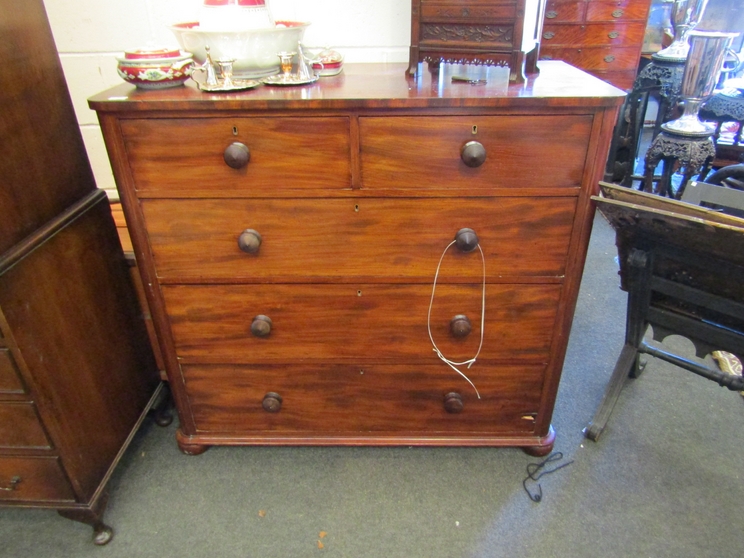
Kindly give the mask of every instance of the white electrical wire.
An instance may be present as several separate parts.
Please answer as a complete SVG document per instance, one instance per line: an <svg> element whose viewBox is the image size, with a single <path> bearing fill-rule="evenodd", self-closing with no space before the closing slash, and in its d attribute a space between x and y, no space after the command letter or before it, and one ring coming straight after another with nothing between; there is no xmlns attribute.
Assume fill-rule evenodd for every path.
<svg viewBox="0 0 744 558"><path fill-rule="evenodd" d="M482 349L484 338L485 312L485 296L486 280L485 257L479 242L477 246L481 255L483 276L482 291L482 307L481 314L480 343L477 352L472 358L462 362L455 362L445 357L434 341L431 329L431 315L440 268L443 260L447 252L452 245L456 243L454 239L444 250L437 266L432 291L427 320L427 326L430 339L433 346L433 350L442 361L453 369L471 385L477 394L478 399L481 398L477 388L471 380L457 367L467 365L468 370L474 364Z"/></svg>

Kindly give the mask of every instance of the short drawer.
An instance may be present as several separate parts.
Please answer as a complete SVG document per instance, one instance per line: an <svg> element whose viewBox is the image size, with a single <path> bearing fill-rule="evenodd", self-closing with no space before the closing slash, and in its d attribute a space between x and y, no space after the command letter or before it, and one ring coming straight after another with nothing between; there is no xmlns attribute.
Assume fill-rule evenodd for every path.
<svg viewBox="0 0 744 558"><path fill-rule="evenodd" d="M278 189L328 189L349 188L351 180L350 158L349 121L347 117L257 117L253 118L218 118L121 120L121 128L136 189L142 194L155 195L205 189L239 191L274 192ZM228 166L225 159L225 150L236 142L248 147L249 161L239 169Z"/></svg>
<svg viewBox="0 0 744 558"><path fill-rule="evenodd" d="M38 419L33 403L27 402L0 402L0 448L38 448L47 449L51 446Z"/></svg>
<svg viewBox="0 0 744 558"><path fill-rule="evenodd" d="M9 457L0 457L0 501L17 502L61 502L74 501L74 496L57 458Z"/></svg>
<svg viewBox="0 0 744 558"><path fill-rule="evenodd" d="M336 365L316 366L300 365L238 366L203 365L182 367L191 410L198 432L269 433L279 436L295 434L333 436L358 432L383 434L407 432L420 435L467 433L482 434L532 433L539 410L545 367L537 365L475 365L467 372L480 394L480 400L470 385L446 365ZM456 413L445 411L444 400L449 393L460 395L463 410ZM282 404L277 411L276 396L270 395L273 412L265 411L263 404L266 394L278 394Z"/></svg>
<svg viewBox="0 0 744 558"><path fill-rule="evenodd" d="M471 1L467 3L449 3L445 1L433 1L423 0L421 6L421 21L463 21L468 22L473 21L480 22L487 20L514 21L516 17L516 0L509 0Z"/></svg>
<svg viewBox="0 0 744 558"><path fill-rule="evenodd" d="M141 203L158 274L163 282L242 281L256 282L357 280L361 277L432 282L438 259L461 228L475 229L485 256L488 278L508 276L560 276L564 273L576 203L576 197L537 198L508 198L478 198L382 199L378 198L250 200L242 199L212 200L174 200L146 199ZM483 274L479 252L464 253L452 246L443 264L443 277L480 281ZM238 240L243 230L255 230L261 235L261 243L256 253L245 253L239 248Z"/></svg>
<svg viewBox="0 0 744 558"><path fill-rule="evenodd" d="M641 23L615 24L610 23L606 24L601 23L592 25L545 25L543 31L543 46L570 46L576 48L576 45L593 46L631 45L636 46L642 43L645 30L645 25Z"/></svg>
<svg viewBox="0 0 744 558"><path fill-rule="evenodd" d="M362 185L368 189L433 189L471 192L491 188L521 188L578 187L582 180L593 117L580 115L543 116L539 117L505 115L501 116L405 117L360 117ZM470 141L478 141L485 150L485 161L474 169L463 162L462 149Z"/></svg>
<svg viewBox="0 0 744 558"><path fill-rule="evenodd" d="M220 363L279 362L310 360L329 362L341 360L367 361L398 360L439 362L432 348L427 322L432 291L431 285L397 285L375 284L341 285L270 285L166 286L162 288L180 362ZM525 359L547 363L561 292L561 285L541 285L491 284L486 288L485 329L480 359ZM477 353L481 332L482 284L460 285L438 284L431 311L431 335L445 356L454 361L468 360ZM452 318L466 315L472 325L469 335L458 339L449 331ZM252 334L252 326L257 315L271 319L270 333L263 337ZM256 326L266 325L258 319Z"/></svg>
<svg viewBox="0 0 744 558"><path fill-rule="evenodd" d="M20 394L25 392L16 363L10 351L8 348L0 347L0 394Z"/></svg>
<svg viewBox="0 0 744 558"><path fill-rule="evenodd" d="M581 22L585 19L586 3L584 0L548 0L545 9L545 23L552 22Z"/></svg>
<svg viewBox="0 0 744 558"><path fill-rule="evenodd" d="M631 70L637 68L640 53L637 48L611 47L559 48L548 47L541 49L540 58L547 60L551 59L564 61L588 71L594 70L613 71Z"/></svg>
<svg viewBox="0 0 744 558"><path fill-rule="evenodd" d="M586 3L587 7L586 18L587 22L598 21L629 21L634 20L646 22L650 2L646 1L628 0L593 0Z"/></svg>

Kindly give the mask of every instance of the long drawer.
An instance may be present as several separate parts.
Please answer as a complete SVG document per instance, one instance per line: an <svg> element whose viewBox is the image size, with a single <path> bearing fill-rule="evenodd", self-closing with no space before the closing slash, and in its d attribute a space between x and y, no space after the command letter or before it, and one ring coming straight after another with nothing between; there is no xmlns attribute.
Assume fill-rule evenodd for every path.
<svg viewBox="0 0 744 558"><path fill-rule="evenodd" d="M463 433L474 435L481 433L532 433L540 405L545 367L538 365L476 365L467 372L480 393L480 400L471 386L445 365L331 365L315 366L302 364L297 365L233 366L204 365L198 366L182 366L190 405L198 432L261 433L280 436L295 433L331 435L345 433L424 432L428 435ZM455 414L444 409L444 397L454 391L461 397L462 411ZM267 412L263 406L267 393L272 400L274 412ZM274 393L282 399L278 410Z"/></svg>
<svg viewBox="0 0 744 558"><path fill-rule="evenodd" d="M432 349L427 326L432 290L430 285L349 284L337 285L264 285L162 286L178 356L182 362L220 363L283 362L312 359L327 362L344 360L365 361L399 360L439 362ZM480 359L528 360L546 362L549 356L562 285L493 284L487 286L484 337ZM476 353L479 344L482 302L481 284L461 285L438 284L431 310L431 329L433 338L444 354L452 360L467 360ZM464 314L471 322L471 333L462 339L454 337L450 329L451 319ZM263 337L252 334L252 326L266 326L253 321L258 316L267 316L271 321L270 333Z"/></svg>
<svg viewBox="0 0 744 558"><path fill-rule="evenodd" d="M159 278L165 282L229 281L234 282L298 281L302 280L325 281L402 278L431 283L441 254L462 227L475 230L484 253L488 278L528 276L563 277L576 204L575 196L538 200L526 198L341 199L283 199L175 200L149 199L141 202ZM441 274L444 280L481 280L483 273L479 251L464 253L452 246L444 259ZM257 230L262 240L257 253L246 253L239 248L238 239L245 229Z"/></svg>
<svg viewBox="0 0 744 558"><path fill-rule="evenodd" d="M531 116L500 116L398 117L360 117L362 186L368 189L445 190L470 191L487 188L521 188L578 187L582 180L593 118L587 115ZM485 148L486 160L478 167L468 167L461 158L462 148L470 141L477 141Z"/></svg>
<svg viewBox="0 0 744 558"><path fill-rule="evenodd" d="M29 503L36 501L48 502L53 501L65 502L74 500L69 484L57 459L52 457L0 457L0 489L0 501L15 501Z"/></svg>
<svg viewBox="0 0 744 558"><path fill-rule="evenodd" d="M636 44L642 42L646 26L640 21L639 23L604 23L589 25L544 25L542 47L551 46L573 46L577 45L592 46L604 46Z"/></svg>
<svg viewBox="0 0 744 558"><path fill-rule="evenodd" d="M559 47L548 47L541 49L540 58L562 60L570 64L578 66L588 71L599 70L612 71L636 69L638 61L638 49L634 47L600 47L563 48Z"/></svg>
<svg viewBox="0 0 744 558"><path fill-rule="evenodd" d="M0 448L49 449L51 446L38 419L33 403L27 402L0 402Z"/></svg>
<svg viewBox="0 0 744 558"><path fill-rule="evenodd" d="M181 193L208 187L236 191L245 190L255 192L273 193L276 189L349 188L351 181L349 123L348 117L300 117L252 118L237 117L233 118L204 118L125 120L120 123L136 188L142 196L160 193ZM247 147L250 156L244 167L235 170L225 162L225 150L237 141Z"/></svg>

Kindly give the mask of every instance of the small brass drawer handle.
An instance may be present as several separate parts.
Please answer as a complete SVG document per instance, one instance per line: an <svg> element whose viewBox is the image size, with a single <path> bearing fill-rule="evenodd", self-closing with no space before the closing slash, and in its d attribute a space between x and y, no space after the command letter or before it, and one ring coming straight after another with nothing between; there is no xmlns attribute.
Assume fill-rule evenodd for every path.
<svg viewBox="0 0 744 558"><path fill-rule="evenodd" d="M608 55L604 57L604 61L608 63L615 61L615 56L613 55Z"/></svg>
<svg viewBox="0 0 744 558"><path fill-rule="evenodd" d="M462 313L453 317L450 322L450 331L453 337L460 339L467 337L472 332L472 324L468 317Z"/></svg>
<svg viewBox="0 0 744 558"><path fill-rule="evenodd" d="M238 142L234 142L225 149L223 156L226 164L233 169L240 169L246 166L250 160L250 150L245 144Z"/></svg>
<svg viewBox="0 0 744 558"><path fill-rule="evenodd" d="M543 38L545 38L547 40L553 39L555 36L555 32L550 31L543 33Z"/></svg>
<svg viewBox="0 0 744 558"><path fill-rule="evenodd" d="M262 401L262 406L265 411L271 413L277 413L281 410L282 404L282 397L278 393L272 392L267 392Z"/></svg>
<svg viewBox="0 0 744 558"><path fill-rule="evenodd" d="M465 253L471 252L477 248L479 243L479 238L473 229L467 228L463 228L456 233L455 242L456 247L461 251Z"/></svg>
<svg viewBox="0 0 744 558"><path fill-rule="evenodd" d="M469 141L461 148L461 159L465 165L472 168L476 168L482 165L486 159L486 151L484 146L478 141Z"/></svg>
<svg viewBox="0 0 744 558"><path fill-rule="evenodd" d="M241 251L250 254L254 254L258 253L262 242L262 238L259 232L253 229L246 229L238 236L238 245Z"/></svg>
<svg viewBox="0 0 744 558"><path fill-rule="evenodd" d="M616 31L613 31L607 34L610 39L615 39L619 37L620 33Z"/></svg>
<svg viewBox="0 0 744 558"><path fill-rule="evenodd" d="M263 338L269 336L273 325L272 320L268 316L262 315L258 315L253 318L251 326L251 332L254 336Z"/></svg>
<svg viewBox="0 0 744 558"><path fill-rule="evenodd" d="M9 485L6 487L0 487L1 492L2 491L15 491L20 483L22 479L18 476L14 476L10 481Z"/></svg>
<svg viewBox="0 0 744 558"><path fill-rule="evenodd" d="M450 392L444 396L443 406L446 412L455 414L463 411L464 407L464 403L460 394L456 392Z"/></svg>
<svg viewBox="0 0 744 558"><path fill-rule="evenodd" d="M612 16L616 18L619 18L624 16L624 11L622 10L616 10L612 12Z"/></svg>
<svg viewBox="0 0 744 558"><path fill-rule="evenodd" d="M557 17L558 16L558 12L556 11L551 11L553 10L546 12L545 17L549 19L553 19Z"/></svg>

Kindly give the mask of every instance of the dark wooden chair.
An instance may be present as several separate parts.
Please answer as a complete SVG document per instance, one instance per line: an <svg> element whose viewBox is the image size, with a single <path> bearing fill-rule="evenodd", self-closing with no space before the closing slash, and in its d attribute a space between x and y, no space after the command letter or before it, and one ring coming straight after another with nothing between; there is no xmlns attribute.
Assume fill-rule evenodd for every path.
<svg viewBox="0 0 744 558"><path fill-rule="evenodd" d="M628 378L637 378L643 369L641 355L651 355L737 391L744 390L744 381L741 376L728 373L708 364L702 357L717 349L737 355L744 355L744 225L744 220L715 210L614 185L601 183L602 197L594 197L599 209L615 229L620 262L621 287L628 292L625 342L601 403L592 421L584 430L585 437L597 441ZM744 192L723 187L691 183L690 196L696 195L702 202L709 197L711 188L716 188L712 205L744 208ZM670 334L680 335L694 342L696 354L692 357L671 351L660 342Z"/></svg>

